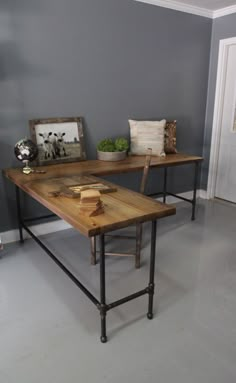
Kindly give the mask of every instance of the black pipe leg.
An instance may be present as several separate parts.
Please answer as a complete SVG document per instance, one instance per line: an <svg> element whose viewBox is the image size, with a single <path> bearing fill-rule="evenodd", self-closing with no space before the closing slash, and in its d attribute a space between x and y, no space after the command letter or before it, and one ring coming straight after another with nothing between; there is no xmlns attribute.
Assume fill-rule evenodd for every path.
<svg viewBox="0 0 236 383"><path fill-rule="evenodd" d="M19 231L20 243L24 243L23 233L22 218L21 212L20 197L20 190L17 185L16 188L16 195L17 211L18 225Z"/></svg>
<svg viewBox="0 0 236 383"><path fill-rule="evenodd" d="M199 162L195 162L195 166L194 183L193 193L192 208L192 213L191 220L195 220L196 203L197 190L198 180L199 166Z"/></svg>
<svg viewBox="0 0 236 383"><path fill-rule="evenodd" d="M153 303L154 289L155 285L154 284L155 266L155 262L156 244L156 228L157 224L155 219L154 221L152 221L151 241L151 253L150 266L149 281L148 290L149 300L148 307L148 311L147 315L148 319L152 319L153 317Z"/></svg>
<svg viewBox="0 0 236 383"><path fill-rule="evenodd" d="M106 314L107 310L106 301L105 280L105 243L104 234L101 234L100 237L100 306L101 326L101 335L100 339L102 343L106 343L107 342L106 329Z"/></svg>
<svg viewBox="0 0 236 383"><path fill-rule="evenodd" d="M163 203L166 203L167 187L167 168L164 168L164 178L163 193Z"/></svg>
<svg viewBox="0 0 236 383"><path fill-rule="evenodd" d="M92 265L96 265L96 250L97 252L96 247L96 236L92 237L90 239L90 243L91 259L91 263Z"/></svg>
<svg viewBox="0 0 236 383"><path fill-rule="evenodd" d="M136 226L136 243L135 260L135 266L136 268L140 268L141 255L142 239L142 225L141 223L137 223Z"/></svg>

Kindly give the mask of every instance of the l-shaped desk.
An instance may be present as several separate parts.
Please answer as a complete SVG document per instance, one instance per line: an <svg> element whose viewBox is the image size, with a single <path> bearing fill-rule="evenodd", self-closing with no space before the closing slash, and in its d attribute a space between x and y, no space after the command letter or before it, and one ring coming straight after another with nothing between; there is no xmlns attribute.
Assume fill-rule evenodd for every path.
<svg viewBox="0 0 236 383"><path fill-rule="evenodd" d="M145 294L148 294L148 310L147 317L152 320L153 314L153 304L156 243L156 220L168 216L175 214L176 210L174 206L159 202L148 197L122 187L107 183L116 188L115 192L101 195L105 208L105 213L97 216L91 217L79 213L78 200L65 197L50 197L48 193L61 185L61 179L78 182L79 178L90 176L95 181L103 181L95 177L122 173L126 173L143 169L145 156L132 156L122 161L116 162L106 162L95 160L38 167L37 170L45 170L45 174L32 173L28 175L23 174L21 168L4 170L5 176L15 184L20 240L23 243L23 230L24 228L51 258L67 275L87 296L98 308L101 318L101 340L104 344L107 340L106 329L106 313L111 309ZM88 237L98 236L100 241L100 299L96 298L64 265L39 238L35 236L27 224L45 217L24 218L21 210L20 195L20 189L47 208L54 214L65 220L81 233ZM134 224L151 221L152 228L151 233L150 268L148 285L139 291L111 303L106 303L105 266L105 247L104 234ZM163 201L165 202L167 195L172 194L167 192L167 167L189 164L194 164L195 168L194 178L193 199L187 201L192 203L192 219L195 218L196 195L199 165L203 159L200 157L181 154L171 154L164 158L152 157L150 168L164 168L164 180Z"/></svg>

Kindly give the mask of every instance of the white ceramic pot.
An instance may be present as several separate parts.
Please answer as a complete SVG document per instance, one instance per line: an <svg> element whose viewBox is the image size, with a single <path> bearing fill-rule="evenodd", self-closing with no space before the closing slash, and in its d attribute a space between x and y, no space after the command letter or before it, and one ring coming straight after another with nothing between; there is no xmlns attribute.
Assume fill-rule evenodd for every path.
<svg viewBox="0 0 236 383"><path fill-rule="evenodd" d="M98 160L107 161L120 161L125 159L127 155L127 151L108 152L107 152L97 151L97 156Z"/></svg>

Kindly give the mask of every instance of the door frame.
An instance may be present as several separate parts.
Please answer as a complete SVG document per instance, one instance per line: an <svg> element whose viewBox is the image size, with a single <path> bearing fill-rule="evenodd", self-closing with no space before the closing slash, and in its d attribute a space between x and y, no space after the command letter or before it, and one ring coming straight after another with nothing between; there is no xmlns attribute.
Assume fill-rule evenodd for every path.
<svg viewBox="0 0 236 383"><path fill-rule="evenodd" d="M228 59L228 53L230 45L236 45L236 37L220 40L219 44L218 65L217 73L216 86L215 98L213 119L212 132L210 155L209 169L208 176L207 195L207 199L215 198L216 183L218 166L220 143L221 130L222 124L223 107L225 84L226 74Z"/></svg>

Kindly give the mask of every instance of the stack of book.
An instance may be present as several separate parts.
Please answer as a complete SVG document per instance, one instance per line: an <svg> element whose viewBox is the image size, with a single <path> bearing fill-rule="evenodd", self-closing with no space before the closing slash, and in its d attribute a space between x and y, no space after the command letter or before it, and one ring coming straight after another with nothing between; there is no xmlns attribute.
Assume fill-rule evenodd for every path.
<svg viewBox="0 0 236 383"><path fill-rule="evenodd" d="M100 198L101 196L100 192L96 190L91 190L87 189L89 190L82 190L80 194L80 204L79 202L80 213L90 216L95 216L104 213L104 209L103 204Z"/></svg>

